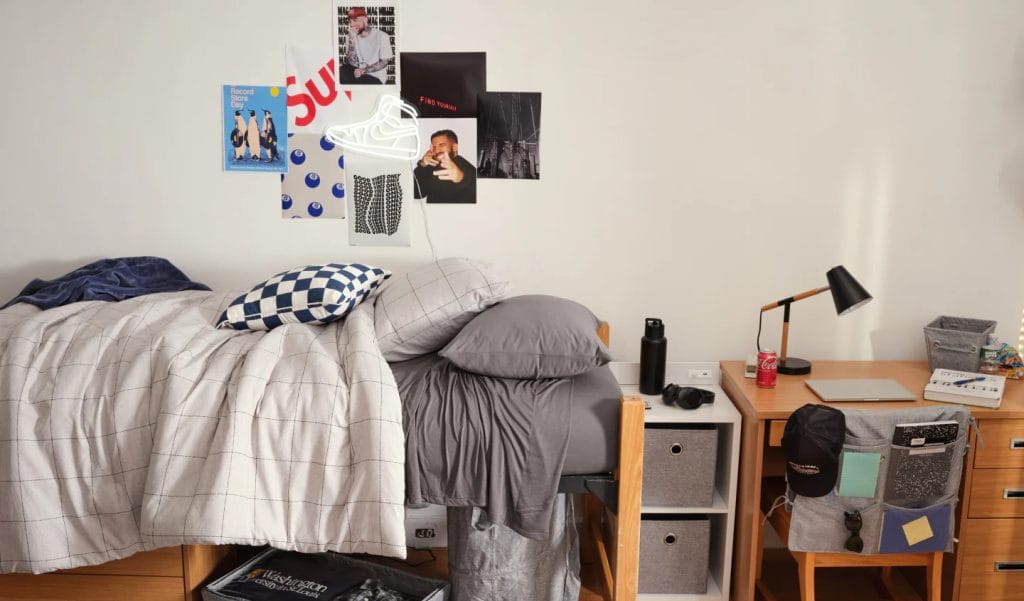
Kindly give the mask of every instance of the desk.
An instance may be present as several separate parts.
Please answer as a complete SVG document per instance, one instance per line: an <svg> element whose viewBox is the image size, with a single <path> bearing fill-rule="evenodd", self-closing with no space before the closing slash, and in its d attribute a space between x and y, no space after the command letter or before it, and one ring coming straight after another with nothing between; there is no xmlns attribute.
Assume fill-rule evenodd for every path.
<svg viewBox="0 0 1024 601"><path fill-rule="evenodd" d="M1013 496L1024 492L1024 382L1008 381L1000 410L968 406L977 421L986 448L977 451L972 431L971 447L967 455L957 522L959 543L954 561L944 562L949 568L942 596L949 600L1024 601L1024 500ZM931 374L926 362L902 361L816 361L809 376L779 375L776 389L758 389L754 380L745 378L743 361L725 361L721 363L722 387L743 416L736 518L732 596L735 601L754 600L758 552L762 542L761 510L762 477L784 473L779 444L786 418L796 409L807 403L821 402L804 384L804 379L894 378L910 391L921 394ZM916 401L832 404L844 408L875 410L938 404L920 399Z"/></svg>

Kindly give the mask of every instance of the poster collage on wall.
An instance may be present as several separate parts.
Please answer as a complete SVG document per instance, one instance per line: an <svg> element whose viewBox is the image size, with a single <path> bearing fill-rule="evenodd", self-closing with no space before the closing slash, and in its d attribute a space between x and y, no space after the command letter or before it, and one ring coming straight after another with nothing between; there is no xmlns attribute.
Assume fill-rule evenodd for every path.
<svg viewBox="0 0 1024 601"><path fill-rule="evenodd" d="M343 0L331 0L333 44L321 46L296 44L287 46L284 85L223 85L224 171L259 171L280 173L282 218L292 219L347 219L350 245L409 246L408 208L416 198L430 204L476 204L478 179L540 179L540 93L487 91L486 52L401 52L400 6L396 1L356 5Z"/></svg>

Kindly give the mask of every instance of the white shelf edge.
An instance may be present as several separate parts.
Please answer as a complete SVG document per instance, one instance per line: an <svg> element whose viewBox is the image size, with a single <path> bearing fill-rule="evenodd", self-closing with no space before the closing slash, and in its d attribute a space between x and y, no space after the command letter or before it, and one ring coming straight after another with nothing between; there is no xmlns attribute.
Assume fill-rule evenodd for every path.
<svg viewBox="0 0 1024 601"><path fill-rule="evenodd" d="M660 593L638 593L636 597L637 601L726 601L714 577L709 574L707 584L707 593L672 594Z"/></svg>
<svg viewBox="0 0 1024 601"><path fill-rule="evenodd" d="M729 510L727 505L719 493L715 488L713 502L712 506L708 507L676 506L659 506L641 505L641 514L727 514Z"/></svg>

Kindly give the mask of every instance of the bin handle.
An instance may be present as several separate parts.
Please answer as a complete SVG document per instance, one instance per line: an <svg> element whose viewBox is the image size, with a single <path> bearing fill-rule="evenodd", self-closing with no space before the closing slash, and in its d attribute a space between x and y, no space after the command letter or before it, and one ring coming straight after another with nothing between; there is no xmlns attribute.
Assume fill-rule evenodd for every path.
<svg viewBox="0 0 1024 601"><path fill-rule="evenodd" d="M979 349L976 345L971 345L967 347L960 347L945 345L941 344L938 340L933 343L933 348L943 350L964 353L970 353L975 354L979 353Z"/></svg>

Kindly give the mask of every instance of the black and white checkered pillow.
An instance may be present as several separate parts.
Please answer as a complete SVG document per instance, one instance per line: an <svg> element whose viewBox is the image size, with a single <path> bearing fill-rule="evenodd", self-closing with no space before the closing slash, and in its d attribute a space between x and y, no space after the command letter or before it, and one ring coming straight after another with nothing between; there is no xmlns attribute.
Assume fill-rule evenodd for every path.
<svg viewBox="0 0 1024 601"><path fill-rule="evenodd" d="M229 327L235 329L268 330L286 323L326 323L342 318L392 274L387 270L361 264L332 264L306 266L278 274L256 286L233 301L219 318L217 327Z"/></svg>

